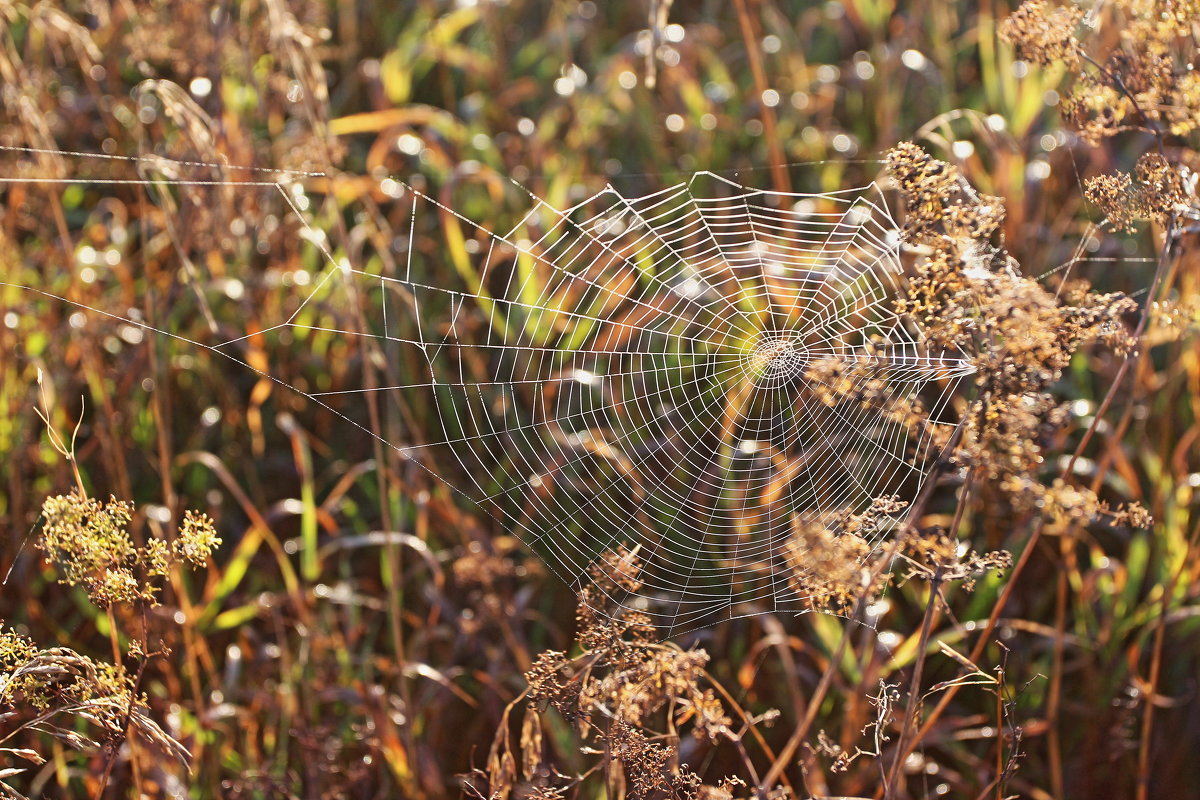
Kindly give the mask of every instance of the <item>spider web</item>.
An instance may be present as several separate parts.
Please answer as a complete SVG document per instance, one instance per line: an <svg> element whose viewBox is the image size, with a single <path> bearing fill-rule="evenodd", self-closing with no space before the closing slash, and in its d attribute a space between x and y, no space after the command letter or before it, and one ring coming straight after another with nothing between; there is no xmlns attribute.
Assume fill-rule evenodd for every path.
<svg viewBox="0 0 1200 800"><path fill-rule="evenodd" d="M956 421L952 401L972 366L958 353L930 352L913 324L894 310L904 284L898 230L877 184L824 195L757 190L708 172L652 194L628 197L610 186L570 208L556 209L537 199L516 226L504 233L487 230L437 199L398 183L410 224L393 244L400 257L392 269L365 268L330 250L325 234L306 221L302 175L259 169L237 181L223 178L224 165L117 156L139 167L137 179L3 177L3 182L120 183L278 192L320 262L292 313L259 332L324 332L354 338L392 365L386 385L323 391L285 384L377 437L365 421L367 397L427 402L441 429L409 430L388 444L498 517L576 589L595 584L590 568L607 553L637 566L637 583L605 588L614 608L641 611L669 635L752 612L806 612L811 599L794 576L808 569L797 531L861 513L877 498L913 499ZM330 327L318 307L353 302L364 308L368 329ZM246 333L197 345L245 363ZM217 177L179 178L184 167L221 170ZM167 177L145 177L150 166Z"/></svg>

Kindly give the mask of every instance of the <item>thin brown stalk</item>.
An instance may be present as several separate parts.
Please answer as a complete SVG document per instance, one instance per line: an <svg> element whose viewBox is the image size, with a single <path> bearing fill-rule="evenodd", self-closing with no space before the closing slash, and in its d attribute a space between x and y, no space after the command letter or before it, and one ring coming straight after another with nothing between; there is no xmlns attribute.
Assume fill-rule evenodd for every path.
<svg viewBox="0 0 1200 800"><path fill-rule="evenodd" d="M896 757L892 764L885 782L885 798L891 798L903 773L903 764L906 759L905 746L909 731L918 715L921 704L920 691L927 650L942 579L942 569L939 565L930 581L929 595L926 605L918 646L915 666L911 680L908 699L903 722L896 746Z"/></svg>
<svg viewBox="0 0 1200 800"><path fill-rule="evenodd" d="M1003 696L1003 684L998 688L995 695L996 703L996 760L994 781L996 794L996 800L1002 800L1002 789L1005 776L1004 761L1004 723Z"/></svg>
<svg viewBox="0 0 1200 800"><path fill-rule="evenodd" d="M763 132L767 145L773 183L777 191L784 192L790 191L790 182L787 171L785 154L778 137L776 116L773 108L761 102L762 96L769 88L756 33L754 21L749 12L747 0L735 0L735 6L744 43L757 95L760 99L760 114L763 126Z"/></svg>
<svg viewBox="0 0 1200 800"><path fill-rule="evenodd" d="M1064 784L1061 736L1058 724L1061 705L1062 683L1062 670L1064 658L1067 591L1067 570L1059 570L1056 582L1055 619L1055 633L1053 647L1053 666L1050 676L1046 714L1048 727L1047 736L1051 791L1057 797L1062 797ZM1067 553L1069 536L1063 536L1061 545L1064 559Z"/></svg>
<svg viewBox="0 0 1200 800"><path fill-rule="evenodd" d="M751 715L730 693L722 683L714 679L706 670L705 674L714 689L743 722L743 728L738 737L739 748L742 754L746 753L742 740L746 732L750 733L761 750L774 763L778 758L755 723ZM794 788L785 774L780 776L783 786L790 792L790 796L797 796Z"/></svg>
<svg viewBox="0 0 1200 800"><path fill-rule="evenodd" d="M853 626L849 621L844 628L838 644L831 656L818 684L810 697L806 714L778 755L758 785L758 795L765 795L781 777L810 730L824 699L827 694L850 639Z"/></svg>
<svg viewBox="0 0 1200 800"><path fill-rule="evenodd" d="M1172 574L1170 581L1163 588L1159 614L1155 622L1154 638L1150 668L1144 695L1145 710L1142 719L1138 755L1136 785L1136 800L1149 800L1150 779L1152 774L1151 763L1151 749L1154 719L1154 711L1161 668L1167 618L1170 610L1170 604L1180 579L1186 568L1186 559ZM1192 552L1195 546L1200 527L1200 521L1193 528L1188 538L1188 551Z"/></svg>

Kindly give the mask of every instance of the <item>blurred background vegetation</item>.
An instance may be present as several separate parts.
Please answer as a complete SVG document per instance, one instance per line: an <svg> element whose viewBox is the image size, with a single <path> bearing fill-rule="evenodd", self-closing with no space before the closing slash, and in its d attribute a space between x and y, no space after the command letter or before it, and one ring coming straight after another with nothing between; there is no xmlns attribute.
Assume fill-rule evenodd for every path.
<svg viewBox="0 0 1200 800"><path fill-rule="evenodd" d="M539 651L572 649L575 595L507 532L373 437L274 382L326 390L369 385L384 371L352 337L272 331L248 337L237 352L257 373L194 344L262 330L293 311L320 257L273 187L10 183L0 188L0 277L70 300L0 285L0 574L0 619L38 642L108 658L113 625L171 649L147 661L140 685L155 719L191 752L191 770L147 752L68 751L56 738L29 738L48 760L10 780L28 796L92 796L114 760L108 794L210 797L457 797L487 754ZM524 188L562 208L612 184L626 193L654 191L704 168L765 188L829 192L878 178L882 151L905 139L918 142L1008 204L1002 242L1024 271L1056 288L1064 264L1083 248L1071 277L1147 300L1162 232L1103 234L1081 191L1083 178L1131 165L1153 140L1136 132L1091 146L1062 124L1056 106L1066 72L1019 61L995 32L1011 8L998 2L690 2L228 0L10 3L0 8L0 145L316 171L299 202L335 254L367 269L389 261L410 209L388 177L419 187L490 230L507 230L530 206ZM1075 467L1076 478L1114 502L1141 500L1157 520L1148 532L1113 527L1040 538L976 663L1006 691L965 686L919 736L902 797L1194 797L1199 787L1200 562L1194 545L1200 471L1200 356L1194 324L1181 335L1153 338ZM135 539L174 529L187 508L208 512L224 541L209 569L174 576L156 608L100 612L31 547L43 499L74 488L73 464L52 447L38 410L65 439L78 423L74 460L90 495L136 501ZM833 669L810 741L785 768L796 795L878 796L882 758L863 757L835 772L816 732L853 752L881 682L906 682L917 655L927 585L898 588ZM678 644L707 650L709 675L752 715L781 710L762 730L764 753L777 751L798 723L847 623L837 617L760 615L702 631ZM925 686L961 678L962 664L937 645L969 653L1006 582L991 575L970 594L945 586L946 611L933 619ZM1083 350L1056 389L1078 419L1049 435L1048 452L1069 458L1123 361L1111 352ZM137 178L164 166L3 150L3 176ZM976 500L959 531L976 546L1021 552L1039 520ZM678 753L710 785L731 774L756 783L736 745L685 741ZM387 442L436 421L417 397L408 408L369 409L364 423ZM353 330L370 311L324 296L312 312L329 327ZM544 746L564 772L580 767L578 744L562 725L546 729ZM1195 251L1182 251L1171 297L1194 298L1200 273ZM929 504L925 524L946 523L956 510L952 483ZM584 785L582 797L604 797L603 782ZM182 337L149 334L130 319Z"/></svg>

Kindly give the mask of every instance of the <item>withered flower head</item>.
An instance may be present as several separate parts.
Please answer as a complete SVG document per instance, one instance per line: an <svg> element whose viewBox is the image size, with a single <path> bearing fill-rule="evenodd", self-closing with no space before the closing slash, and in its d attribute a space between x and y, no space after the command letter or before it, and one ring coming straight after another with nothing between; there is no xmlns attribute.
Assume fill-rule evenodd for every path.
<svg viewBox="0 0 1200 800"><path fill-rule="evenodd" d="M898 185L906 206L906 215L903 232L904 238L911 244L935 245L944 240L982 239L991 235L1004 220L1004 208L1001 198L978 194L966 181L955 166L933 158L920 147L910 142L904 142L889 150L885 157L887 171Z"/></svg>
<svg viewBox="0 0 1200 800"><path fill-rule="evenodd" d="M1050 8L1044 0L1027 0L1000 25L1000 37L1014 45L1017 56L1023 60L1044 65L1061 62L1072 66L1080 60L1081 47L1074 34L1084 14L1079 8L1069 7Z"/></svg>
<svg viewBox="0 0 1200 800"><path fill-rule="evenodd" d="M1161 225L1166 223L1175 215L1188 213L1190 207L1183 169L1157 153L1147 153L1140 158L1136 166L1135 177L1123 172L1096 176L1085 181L1085 194L1088 200L1097 206L1105 215L1105 223L1110 229L1132 231L1139 220L1149 220Z"/></svg>
<svg viewBox="0 0 1200 800"><path fill-rule="evenodd" d="M144 547L135 546L128 529L135 509L131 504L111 498L107 503L73 494L47 498L42 507L43 524L37 545L62 572L61 583L83 586L93 602L102 607L121 602L143 601L155 603L159 588L152 579L164 577L175 564L203 565L221 542L210 519L205 515L187 511L177 535L171 543L152 537Z"/></svg>
<svg viewBox="0 0 1200 800"><path fill-rule="evenodd" d="M908 217L907 242L926 247L926 255L918 259L904 297L897 301L897 310L908 315L921 329L927 344L961 350L976 366L977 393L969 408L955 460L981 473L991 491L1000 490L1015 506L1039 510L1052 518L1056 502L1075 509L1091 509L1090 519L1100 514L1100 502L1089 489L1063 485L1046 489L1044 449L1071 416L1050 391L1075 353L1083 344L1097 341L1123 353L1133 346L1123 318L1137 307L1123 295L1073 291L1055 293L1019 273L1007 255L979 237L951 236L949 230L963 231L962 226L944 220L983 219L997 222L1003 217L996 200L975 195L955 171L910 143L888 153L888 169L899 185ZM1138 178L1173 195L1171 172L1161 161L1146 160ZM1132 178L1114 182L1107 191L1128 201ZM974 232L991 231L987 225L977 225Z"/></svg>

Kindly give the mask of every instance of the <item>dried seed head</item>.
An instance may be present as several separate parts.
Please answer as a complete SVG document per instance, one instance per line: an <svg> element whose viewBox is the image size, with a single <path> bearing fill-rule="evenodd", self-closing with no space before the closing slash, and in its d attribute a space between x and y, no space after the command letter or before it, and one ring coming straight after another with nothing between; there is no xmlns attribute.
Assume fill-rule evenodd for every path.
<svg viewBox="0 0 1200 800"><path fill-rule="evenodd" d="M135 546L128 530L135 509L131 504L112 498L106 503L74 494L47 498L42 507L43 524L37 545L62 572L61 583L83 586L92 601L103 608L115 603L140 601L156 603L159 587L154 579L162 579L175 564L203 565L221 541L207 515L187 511L177 536L171 543L153 537L143 548Z"/></svg>
<svg viewBox="0 0 1200 800"><path fill-rule="evenodd" d="M1027 0L1000 25L1000 37L1013 44L1019 59L1044 65L1059 63L1074 66L1080 60L1081 46L1074 33L1083 16L1082 10L1072 7L1062 7L1051 9L1047 3L1040 0Z"/></svg>

